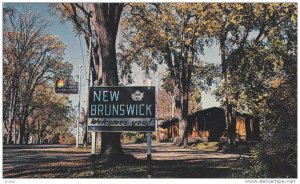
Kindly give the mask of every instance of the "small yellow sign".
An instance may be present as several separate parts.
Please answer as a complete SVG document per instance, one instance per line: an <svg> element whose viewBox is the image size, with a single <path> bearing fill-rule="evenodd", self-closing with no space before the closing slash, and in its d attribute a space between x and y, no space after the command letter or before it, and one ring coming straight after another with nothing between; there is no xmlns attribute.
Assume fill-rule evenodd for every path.
<svg viewBox="0 0 300 184"><path fill-rule="evenodd" d="M57 93L74 94L78 94L78 83L69 83L71 82L67 80L65 81L64 79L60 79L56 81L55 88L55 92Z"/></svg>
<svg viewBox="0 0 300 184"><path fill-rule="evenodd" d="M57 81L57 88L63 88L64 86L64 81L65 80L61 79Z"/></svg>

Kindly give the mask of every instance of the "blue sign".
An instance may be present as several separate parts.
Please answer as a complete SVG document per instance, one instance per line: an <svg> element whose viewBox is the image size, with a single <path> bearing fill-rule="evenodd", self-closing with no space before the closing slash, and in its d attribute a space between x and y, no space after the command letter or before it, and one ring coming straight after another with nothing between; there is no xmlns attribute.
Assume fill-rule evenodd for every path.
<svg viewBox="0 0 300 184"><path fill-rule="evenodd" d="M115 87L109 86L111 87L90 87L89 94L89 101L88 124L88 131L103 132L120 132L127 131L146 132L150 132L155 131L155 116L156 112L155 103L155 86L144 87L146 86L122 87L117 86Z"/></svg>

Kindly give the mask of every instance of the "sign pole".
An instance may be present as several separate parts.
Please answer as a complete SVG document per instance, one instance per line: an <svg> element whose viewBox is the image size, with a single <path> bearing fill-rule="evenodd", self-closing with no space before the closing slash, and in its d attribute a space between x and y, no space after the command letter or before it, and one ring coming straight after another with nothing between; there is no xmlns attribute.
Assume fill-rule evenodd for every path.
<svg viewBox="0 0 300 184"><path fill-rule="evenodd" d="M96 152L96 132L91 132L92 136L92 140L91 151L91 160L92 166L91 164L92 168L91 168L92 170L92 174L94 177L95 173L95 168Z"/></svg>
<svg viewBox="0 0 300 184"><path fill-rule="evenodd" d="M76 141L76 148L79 148L79 130L80 114L80 97L81 89L80 91L81 87L81 67L83 66L79 65L78 67L79 71L77 72L79 72L78 77L79 78L78 82L79 80L78 85L78 115L77 126Z"/></svg>
<svg viewBox="0 0 300 184"><path fill-rule="evenodd" d="M147 177L150 178L151 178L151 132L148 132L147 135Z"/></svg>
<svg viewBox="0 0 300 184"><path fill-rule="evenodd" d="M147 177L150 178L151 178L151 132L148 132L147 135ZM147 86L151 86L151 82L152 83L150 79L151 78L146 77L148 78L144 81L144 85Z"/></svg>

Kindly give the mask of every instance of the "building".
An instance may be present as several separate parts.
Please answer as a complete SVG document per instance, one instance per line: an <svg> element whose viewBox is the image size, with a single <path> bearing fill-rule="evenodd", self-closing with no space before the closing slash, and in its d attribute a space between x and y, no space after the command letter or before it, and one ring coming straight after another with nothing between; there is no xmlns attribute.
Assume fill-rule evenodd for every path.
<svg viewBox="0 0 300 184"><path fill-rule="evenodd" d="M189 137L197 137L204 141L220 141L221 137L226 138L225 133L226 127L226 123L224 109L216 107L214 107L198 111L188 117L188 121ZM237 139L241 140L254 141L259 141L259 124L258 119L251 116L247 114L243 114L237 113L236 124L236 129ZM179 136L179 123L177 118L169 118L158 123L158 135L159 141L173 141L175 137Z"/></svg>

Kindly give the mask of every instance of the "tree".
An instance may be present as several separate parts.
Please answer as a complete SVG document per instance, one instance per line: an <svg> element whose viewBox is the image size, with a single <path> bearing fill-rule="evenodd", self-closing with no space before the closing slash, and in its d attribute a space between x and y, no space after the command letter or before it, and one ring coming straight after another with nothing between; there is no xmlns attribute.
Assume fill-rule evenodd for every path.
<svg viewBox="0 0 300 184"><path fill-rule="evenodd" d="M225 105L231 104L232 108L237 110L249 112L259 118L261 127L261 142L255 147L253 157L250 161L250 167L246 169L245 173L247 177L296 177L296 131L296 83L295 79L296 75L296 53L297 47L296 36L297 32L296 25L296 5L292 3L264 3L242 4L211 4L216 8L211 10L219 12L224 15L213 17L214 11L211 17L219 23L218 17L223 17L227 22L222 25L228 25L221 29L215 28L216 37L220 44L220 52L222 56L223 72L223 81L218 93L224 100ZM234 140L234 135L235 129L230 129L228 138ZM228 114L233 118L236 111ZM223 35L226 34L223 38L217 35Z"/></svg>
<svg viewBox="0 0 300 184"><path fill-rule="evenodd" d="M56 94L54 88L53 82L49 82L38 86L34 94L33 103L36 107L30 115L26 124L26 128L25 141L27 144L30 137L36 138L32 141L38 143L43 143L43 139L48 139L52 143L57 143L60 141L60 137L70 137L72 124L74 126L75 119L76 115L75 116L74 110L71 106L71 101L68 100L67 94Z"/></svg>
<svg viewBox="0 0 300 184"><path fill-rule="evenodd" d="M156 101L157 117L162 118L166 118L164 119L170 118L172 117L174 110L172 104L172 99L171 95L167 91L163 89L159 89L156 95Z"/></svg>
<svg viewBox="0 0 300 184"><path fill-rule="evenodd" d="M244 82L238 80L240 84L244 86L247 105L256 115L260 117L261 125L261 136L262 140L257 146L254 151L254 156L245 174L249 177L297 177L297 140L296 136L297 118L297 86L297 82L295 79L297 75L297 25L296 19L297 15L297 8L296 4L290 3L283 3L281 4L269 4L267 9L275 15L281 15L274 20L275 27L271 27L270 30L266 30L266 36L264 42L246 49L245 53L245 57L241 58L241 64L251 69L245 73L239 73ZM256 77L252 78L246 73L255 72ZM246 65L251 59L252 61Z"/></svg>
<svg viewBox="0 0 300 184"><path fill-rule="evenodd" d="M125 12L127 17L122 23L123 33L123 39L128 41L122 41L126 44L120 46L121 52L120 62L124 63L123 67L128 71L129 66L133 61L140 65L146 71L146 75L149 75L149 70L156 70L158 64L164 63L167 67L168 75L165 81L168 81L170 85L165 85L174 93L175 101L176 115L179 120L179 133L180 137L178 145L186 147L188 142L188 109L189 95L191 91L193 74L199 73L203 72L204 65L201 64L200 56L203 52L203 48L206 43L211 43L206 30L206 23L204 19L206 12L206 6L202 4L192 3L188 4L184 3L152 4L137 4L130 4Z"/></svg>
<svg viewBox="0 0 300 184"><path fill-rule="evenodd" d="M234 148L235 142L236 112L243 107L241 100L245 94L243 86L235 80L237 79L244 82L242 71L251 69L244 66L239 61L246 57L246 48L257 48L264 44L269 33L288 18L292 15L287 10L290 5L288 4L284 4L248 3L236 3L232 4L222 3L214 3L209 6L211 6L209 16L215 23L215 26L211 29L214 30L211 36L214 37L219 44L222 63L222 84L220 89L219 87L219 93L225 107L225 112L228 134L228 141L230 148Z"/></svg>
<svg viewBox="0 0 300 184"><path fill-rule="evenodd" d="M98 85L107 86L117 86L118 84L117 62L116 57L116 40L121 13L123 8L123 4L91 4L90 7L94 15L93 18L93 22L95 27L95 31L97 36L97 42L99 45L98 54L101 60L100 73L97 75L101 76L98 81ZM107 161L114 161L122 159L123 151L120 142L120 133L109 133L103 132L102 134L101 153Z"/></svg>
<svg viewBox="0 0 300 184"><path fill-rule="evenodd" d="M106 3L92 3L88 4L70 3L60 3L57 8L62 12L62 18L65 17L73 23L77 32L84 34L85 39L88 46L92 46L91 52L92 51L91 57L89 60L91 68L90 68L93 83L100 86L118 86L118 79L116 53L115 47L119 23L124 4L120 3L114 3L110 4ZM112 161L122 160L123 152L120 141L120 133L102 133L101 144L101 154L105 161L109 162ZM93 42L89 43L91 39Z"/></svg>
<svg viewBox="0 0 300 184"><path fill-rule="evenodd" d="M19 11L15 10L13 14L8 14L8 21L5 22L4 27L4 34L3 63L5 69L4 74L5 102L4 112L6 121L5 126L8 130L8 143L11 143L12 132L12 125L18 118L20 130L19 143L21 144L25 142L26 124L28 118L38 106L34 105L34 94L38 86L44 84L55 77L59 73L63 76L62 72L56 72L65 68L64 72L66 76L70 75L72 67L69 63L63 63L62 58L65 48L62 42L56 37L45 33L48 24L44 17L41 14L32 12L26 9L23 9Z"/></svg>
<svg viewBox="0 0 300 184"><path fill-rule="evenodd" d="M252 20L248 9L247 8L251 6L251 4L229 3L212 3L208 5L208 12L206 20L210 22L209 31L210 35L219 45L219 50L221 57L221 71L222 73L221 78L222 86L219 90L219 96L221 96L221 100L225 108L224 110L225 114L226 125L227 135L227 141L230 148L232 150L235 144L236 130L236 120L237 104L233 102L239 95L239 90L231 90L236 94L229 95L228 82L228 64L227 59L230 49L241 46L245 46L249 33L253 30L253 25L250 23L247 25L244 24ZM235 30L244 30L243 34L233 34ZM230 40L235 40L237 45L233 44L230 44Z"/></svg>

